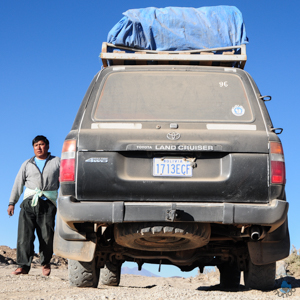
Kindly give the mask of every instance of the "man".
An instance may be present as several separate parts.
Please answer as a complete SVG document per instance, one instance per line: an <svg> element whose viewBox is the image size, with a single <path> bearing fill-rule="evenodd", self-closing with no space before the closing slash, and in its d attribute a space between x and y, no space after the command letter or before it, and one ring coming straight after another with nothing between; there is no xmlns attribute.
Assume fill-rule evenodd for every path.
<svg viewBox="0 0 300 300"><path fill-rule="evenodd" d="M18 227L17 254L17 261L18 267L12 274L16 275L23 274L28 274L34 254L34 241L35 237L34 233L35 229L39 240L39 245L40 260L42 267L42 272L44 276L49 276L51 271L50 262L53 252L53 242L56 208L56 202L59 185L59 176L60 158L53 156L48 152L49 148L49 142L47 138L43 136L37 136L33 139L32 143L35 156L23 163L17 175L12 191L7 212L10 217L14 214L14 206L18 201L23 191L24 186L26 187L24 194L24 199L20 206L21 208Z"/></svg>

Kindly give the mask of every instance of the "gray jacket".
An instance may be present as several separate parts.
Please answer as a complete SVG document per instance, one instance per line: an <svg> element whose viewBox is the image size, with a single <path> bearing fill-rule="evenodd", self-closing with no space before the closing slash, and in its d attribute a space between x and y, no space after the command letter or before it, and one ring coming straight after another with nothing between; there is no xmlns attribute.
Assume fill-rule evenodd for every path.
<svg viewBox="0 0 300 300"><path fill-rule="evenodd" d="M15 205L18 201L23 191L24 186L34 190L37 188L41 190L47 191L58 190L59 186L59 178L60 158L53 156L49 153L42 174L39 169L35 163L34 157L27 160L23 163L16 177L11 194L9 202L9 205Z"/></svg>

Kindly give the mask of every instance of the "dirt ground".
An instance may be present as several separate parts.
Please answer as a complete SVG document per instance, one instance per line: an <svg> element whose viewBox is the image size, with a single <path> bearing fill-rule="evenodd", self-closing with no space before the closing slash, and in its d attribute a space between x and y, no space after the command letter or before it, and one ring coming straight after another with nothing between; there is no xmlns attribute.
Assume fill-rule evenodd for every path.
<svg viewBox="0 0 300 300"><path fill-rule="evenodd" d="M248 290L241 284L239 290L223 291L219 289L219 276L218 272L212 272L188 278L172 278L148 277L125 274L121 276L121 282L119 287L110 287L99 284L97 288L80 288L70 287L68 280L67 260L55 256L52 260L52 271L49 277L42 276L40 267L38 261L38 256L35 257L30 274L15 276L10 274L16 267L16 251L5 246L0 246L0 299L102 299L115 300L149 299L153 300L176 299L180 300L185 299L272 299L282 298L300 299L300 276L287 276L276 280L276 286L274 290L265 292L254 290ZM282 283L284 281L292 288L286 288Z"/></svg>

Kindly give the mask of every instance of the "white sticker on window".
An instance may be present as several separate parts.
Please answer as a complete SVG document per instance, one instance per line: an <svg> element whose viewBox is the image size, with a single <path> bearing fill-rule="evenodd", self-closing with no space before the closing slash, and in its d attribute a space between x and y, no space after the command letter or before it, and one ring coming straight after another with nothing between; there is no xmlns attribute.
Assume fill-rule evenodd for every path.
<svg viewBox="0 0 300 300"><path fill-rule="evenodd" d="M222 87L228 87L228 82L226 81L222 82L219 82L219 86Z"/></svg>
<svg viewBox="0 0 300 300"><path fill-rule="evenodd" d="M235 105L232 109L232 113L236 116L243 116L245 112L245 110L243 106L239 105Z"/></svg>

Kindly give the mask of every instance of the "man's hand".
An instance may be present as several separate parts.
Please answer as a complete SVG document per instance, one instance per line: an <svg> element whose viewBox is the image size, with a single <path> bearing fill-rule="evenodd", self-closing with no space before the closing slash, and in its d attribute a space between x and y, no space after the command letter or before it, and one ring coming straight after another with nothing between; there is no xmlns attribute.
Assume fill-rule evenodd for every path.
<svg viewBox="0 0 300 300"><path fill-rule="evenodd" d="M9 204L8 209L7 211L9 216L13 216L14 212L14 205L10 205Z"/></svg>

